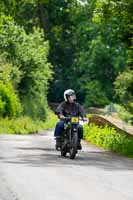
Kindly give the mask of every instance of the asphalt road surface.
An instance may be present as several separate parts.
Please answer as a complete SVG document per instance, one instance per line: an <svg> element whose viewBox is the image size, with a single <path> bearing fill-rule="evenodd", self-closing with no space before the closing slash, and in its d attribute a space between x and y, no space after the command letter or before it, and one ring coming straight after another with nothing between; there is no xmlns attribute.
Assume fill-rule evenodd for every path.
<svg viewBox="0 0 133 200"><path fill-rule="evenodd" d="M53 140L52 131L46 131L45 133L25 136L17 135L0 135L0 200L82 200L133 200L133 159L129 159L101 149L87 143L83 141L83 150L79 152L75 160L71 160L67 157L65 158L60 156L60 152L55 150L54 145L55 141Z"/></svg>

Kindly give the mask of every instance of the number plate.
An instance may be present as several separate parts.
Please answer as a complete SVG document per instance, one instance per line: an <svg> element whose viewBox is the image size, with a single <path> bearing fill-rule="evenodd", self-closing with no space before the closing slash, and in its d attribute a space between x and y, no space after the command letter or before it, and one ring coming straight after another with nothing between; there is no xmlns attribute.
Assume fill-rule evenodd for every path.
<svg viewBox="0 0 133 200"><path fill-rule="evenodd" d="M79 118L77 117L72 117L71 122L74 123L78 123L79 122Z"/></svg>

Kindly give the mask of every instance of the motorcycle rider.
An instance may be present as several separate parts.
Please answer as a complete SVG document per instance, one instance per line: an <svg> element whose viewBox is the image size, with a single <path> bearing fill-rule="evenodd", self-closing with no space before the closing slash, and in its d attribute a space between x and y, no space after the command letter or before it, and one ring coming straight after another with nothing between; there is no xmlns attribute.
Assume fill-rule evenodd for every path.
<svg viewBox="0 0 133 200"><path fill-rule="evenodd" d="M64 100L62 103L61 102L57 108L55 113L59 116L57 117L61 120L56 124L54 135L56 140L56 146L60 148L61 142L61 135L64 129L64 121L65 117L69 116L80 117L84 119L82 120L87 120L85 112L82 106L77 102L76 101L76 95L74 90L70 89L69 89L64 92ZM83 129L82 125L79 124L78 127L78 139L79 137L78 145L78 149L80 150L82 149L81 142L80 142L83 137Z"/></svg>

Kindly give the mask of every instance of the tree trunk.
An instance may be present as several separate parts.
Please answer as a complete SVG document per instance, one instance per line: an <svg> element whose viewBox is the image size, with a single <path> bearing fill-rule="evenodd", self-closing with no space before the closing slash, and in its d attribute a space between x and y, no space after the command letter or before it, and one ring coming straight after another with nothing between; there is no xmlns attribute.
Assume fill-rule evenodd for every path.
<svg viewBox="0 0 133 200"><path fill-rule="evenodd" d="M38 9L38 13L37 11L38 15L38 16L40 23L40 27L43 28L44 31L47 35L47 33L49 29L49 27L48 23L49 25L48 20L48 12L46 6L45 7L44 3L39 3L39 1L37 7Z"/></svg>

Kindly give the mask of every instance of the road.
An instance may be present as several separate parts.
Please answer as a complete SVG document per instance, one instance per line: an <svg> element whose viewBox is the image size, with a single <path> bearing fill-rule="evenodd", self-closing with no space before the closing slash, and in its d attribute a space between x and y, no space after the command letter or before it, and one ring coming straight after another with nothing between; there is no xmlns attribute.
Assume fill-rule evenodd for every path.
<svg viewBox="0 0 133 200"><path fill-rule="evenodd" d="M129 159L101 149L87 143L88 142L83 142L83 150L79 152L75 160L70 160L68 157L66 158L61 157L59 151L55 151L54 146L54 142L51 130L46 132L39 134L25 136L17 135L0 135L0 200L82 200L80 199L89 200L133 200L133 159Z"/></svg>

